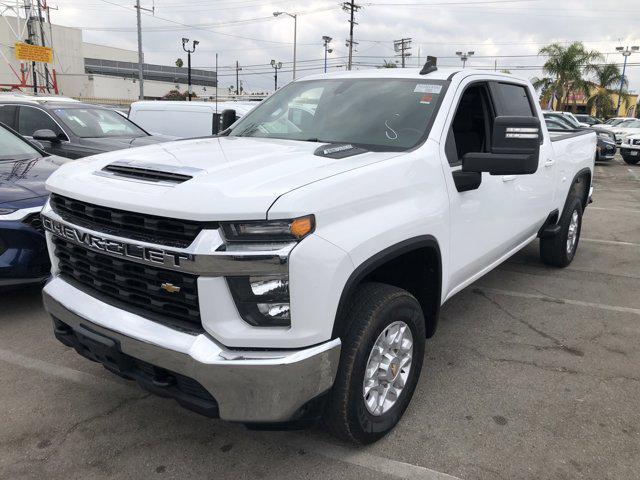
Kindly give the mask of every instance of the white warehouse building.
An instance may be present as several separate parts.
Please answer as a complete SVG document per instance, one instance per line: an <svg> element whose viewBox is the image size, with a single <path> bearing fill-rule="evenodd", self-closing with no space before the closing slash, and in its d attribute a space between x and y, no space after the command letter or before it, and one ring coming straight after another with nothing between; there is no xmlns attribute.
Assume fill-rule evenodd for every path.
<svg viewBox="0 0 640 480"><path fill-rule="evenodd" d="M38 64L37 84L42 88L48 83L51 94L56 88L58 94L76 98L90 99L126 103L139 98L138 73L138 55L136 51L83 42L81 29L47 24L47 46L53 47L53 64L47 66L49 82L45 81L44 64ZM0 91L18 90L28 93L33 91L31 62L22 62L15 59L14 46L17 40L16 32L22 32L25 20L6 16L0 26ZM159 99L176 88L181 92L187 92L187 68L150 64L145 63L143 67L145 99ZM201 98L211 97L215 95L216 75L213 71L192 69L192 82L194 95Z"/></svg>

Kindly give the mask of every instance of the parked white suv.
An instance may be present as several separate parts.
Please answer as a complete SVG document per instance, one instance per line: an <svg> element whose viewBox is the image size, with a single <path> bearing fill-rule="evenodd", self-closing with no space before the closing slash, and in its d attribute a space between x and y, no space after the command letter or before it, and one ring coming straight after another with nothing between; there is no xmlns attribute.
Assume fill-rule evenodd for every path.
<svg viewBox="0 0 640 480"><path fill-rule="evenodd" d="M435 334L442 303L539 237L541 259L560 268L571 263L578 245L583 211L590 198L597 135L590 131L548 134L529 81L495 72L435 68L432 58L423 69L368 70L307 77L288 84L216 138L188 140L97 156L92 160L60 168L47 182L52 197L42 213L53 264L53 277L44 290L44 304L53 317L56 338L111 371L205 415L255 425L312 421L321 415L334 434L355 443L371 443L395 427L412 398L423 364L426 340Z"/></svg>
<svg viewBox="0 0 640 480"><path fill-rule="evenodd" d="M632 165L638 164L640 161L640 134L633 134L625 136L620 146L620 153L626 163Z"/></svg>

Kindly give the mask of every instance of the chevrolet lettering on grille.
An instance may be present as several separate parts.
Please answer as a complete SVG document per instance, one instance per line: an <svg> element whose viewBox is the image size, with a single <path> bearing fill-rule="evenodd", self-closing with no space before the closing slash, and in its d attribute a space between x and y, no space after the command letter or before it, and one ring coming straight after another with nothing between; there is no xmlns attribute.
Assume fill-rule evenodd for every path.
<svg viewBox="0 0 640 480"><path fill-rule="evenodd" d="M183 260L192 261L194 256L185 253L165 250L141 245L133 244L98 236L88 232L85 232L74 227L49 218L43 215L42 222L45 229L54 235L85 246L91 249L128 258L155 264L166 265L180 267Z"/></svg>

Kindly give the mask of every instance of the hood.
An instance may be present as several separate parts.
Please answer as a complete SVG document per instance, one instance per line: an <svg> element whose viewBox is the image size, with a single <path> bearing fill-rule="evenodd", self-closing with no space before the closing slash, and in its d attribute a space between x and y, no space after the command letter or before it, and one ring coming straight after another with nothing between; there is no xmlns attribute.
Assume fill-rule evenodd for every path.
<svg viewBox="0 0 640 480"><path fill-rule="evenodd" d="M313 154L323 143L258 138L210 137L166 143L130 150L108 153L80 160L62 168L48 180L47 186L50 191L88 202L143 213L202 221L215 220L240 220L265 218L268 210L278 197L294 189L343 172L397 156L399 152L365 152L343 158L332 158ZM107 175L101 169L115 161L127 162L129 166L171 171L181 168L194 178L176 184L153 183L129 178Z"/></svg>
<svg viewBox="0 0 640 480"><path fill-rule="evenodd" d="M613 131L616 135L622 135L635 134L640 133L640 128L635 127L635 128L624 127L616 128L614 126Z"/></svg>
<svg viewBox="0 0 640 480"><path fill-rule="evenodd" d="M160 135L148 135L150 136L134 137L116 137L94 138L84 138L80 139L80 143L84 146L104 152L119 150L127 148L143 146L164 142L172 140L171 137Z"/></svg>
<svg viewBox="0 0 640 480"><path fill-rule="evenodd" d="M50 156L30 160L0 161L0 205L4 207L16 206L16 208L22 208L25 201L34 198L45 196L48 194L45 187L45 183L48 178L59 166L68 161L59 157Z"/></svg>

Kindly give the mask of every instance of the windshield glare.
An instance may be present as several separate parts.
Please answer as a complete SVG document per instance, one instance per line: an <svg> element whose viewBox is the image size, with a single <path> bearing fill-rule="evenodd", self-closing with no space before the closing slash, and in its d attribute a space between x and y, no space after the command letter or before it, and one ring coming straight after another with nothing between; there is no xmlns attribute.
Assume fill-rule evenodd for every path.
<svg viewBox="0 0 640 480"><path fill-rule="evenodd" d="M132 137L148 136L145 132L127 119L115 112L107 109L97 108L57 108L54 112L72 132L79 137L84 138Z"/></svg>
<svg viewBox="0 0 640 480"><path fill-rule="evenodd" d="M39 152L24 141L4 128L0 128L0 160L19 160L36 158L42 156Z"/></svg>
<svg viewBox="0 0 640 480"><path fill-rule="evenodd" d="M346 143L365 147L371 150L405 150L416 146L426 134L431 120L434 116L446 82L409 79L324 79L292 83L275 94L242 118L232 129L229 135L297 140L327 143Z"/></svg>

